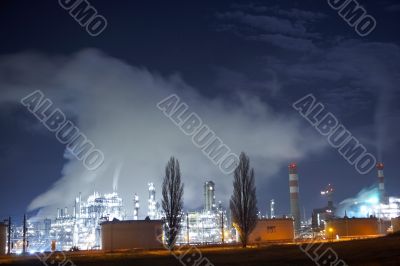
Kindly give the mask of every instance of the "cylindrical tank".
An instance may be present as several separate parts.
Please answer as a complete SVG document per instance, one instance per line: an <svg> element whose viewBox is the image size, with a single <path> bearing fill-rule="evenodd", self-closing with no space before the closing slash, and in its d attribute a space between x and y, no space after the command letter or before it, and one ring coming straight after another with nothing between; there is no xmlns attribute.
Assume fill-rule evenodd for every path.
<svg viewBox="0 0 400 266"><path fill-rule="evenodd" d="M0 223L0 255L5 255L6 253L7 235L7 225Z"/></svg>

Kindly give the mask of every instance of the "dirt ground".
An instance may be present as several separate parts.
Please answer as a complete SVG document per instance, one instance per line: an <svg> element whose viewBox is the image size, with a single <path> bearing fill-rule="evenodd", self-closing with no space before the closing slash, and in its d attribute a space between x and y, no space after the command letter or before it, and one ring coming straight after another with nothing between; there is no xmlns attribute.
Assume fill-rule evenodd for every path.
<svg viewBox="0 0 400 266"><path fill-rule="evenodd" d="M89 252L58 253L39 257L27 256L0 257L0 265L61 265L66 266L75 265L79 266L92 265L100 266L104 265L155 266L181 265L188 266L209 266L238 265L242 266L265 265L369 265L400 265L400 236L390 236L382 238L329 243L317 243L313 245L273 245L261 247L253 247L245 249L234 247L197 248L185 249L171 253L165 250L147 251L128 251L115 253Z"/></svg>

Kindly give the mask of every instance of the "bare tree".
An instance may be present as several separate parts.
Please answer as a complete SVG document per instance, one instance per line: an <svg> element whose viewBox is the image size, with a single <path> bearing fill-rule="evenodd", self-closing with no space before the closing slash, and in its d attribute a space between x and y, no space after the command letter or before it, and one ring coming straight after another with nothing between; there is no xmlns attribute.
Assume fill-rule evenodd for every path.
<svg viewBox="0 0 400 266"><path fill-rule="evenodd" d="M234 188L230 201L230 206L233 223L239 235L240 240L242 243L242 247L247 247L249 235L255 227L257 222L257 202L254 174L254 170L250 168L249 159L243 151L240 155L240 160L238 165L234 172L234 180L233 184Z"/></svg>
<svg viewBox="0 0 400 266"><path fill-rule="evenodd" d="M165 172L165 176L163 181L162 194L163 197L162 202L162 207L165 214L165 235L167 243L168 248L172 249L175 245L176 239L180 229L180 225L183 203L183 184L181 184L181 176L179 164L179 161L172 156L166 166Z"/></svg>

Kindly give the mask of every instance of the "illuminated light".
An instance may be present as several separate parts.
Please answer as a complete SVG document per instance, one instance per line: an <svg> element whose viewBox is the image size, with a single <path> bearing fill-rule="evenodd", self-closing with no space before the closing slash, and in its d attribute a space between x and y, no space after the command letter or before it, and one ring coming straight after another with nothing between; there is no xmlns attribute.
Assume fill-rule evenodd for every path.
<svg viewBox="0 0 400 266"><path fill-rule="evenodd" d="M360 212L364 215L368 213L368 210L367 206L363 205L360 207Z"/></svg>
<svg viewBox="0 0 400 266"><path fill-rule="evenodd" d="M378 163L377 162L376 167L378 170L383 170L384 168L384 164L382 163Z"/></svg>
<svg viewBox="0 0 400 266"><path fill-rule="evenodd" d="M378 204L379 202L379 201L378 197L375 196L370 198L366 201L369 203L374 204Z"/></svg>
<svg viewBox="0 0 400 266"><path fill-rule="evenodd" d="M333 232L333 228L330 228L328 229L331 234Z"/></svg>

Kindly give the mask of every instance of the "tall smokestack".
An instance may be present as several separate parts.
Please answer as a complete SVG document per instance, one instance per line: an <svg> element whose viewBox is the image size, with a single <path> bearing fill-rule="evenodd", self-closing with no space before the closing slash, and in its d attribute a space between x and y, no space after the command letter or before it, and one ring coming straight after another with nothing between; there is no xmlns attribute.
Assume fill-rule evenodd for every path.
<svg viewBox="0 0 400 266"><path fill-rule="evenodd" d="M270 218L272 218L270 219L275 218L275 203L274 199L271 199L270 204Z"/></svg>
<svg viewBox="0 0 400 266"><path fill-rule="evenodd" d="M24 215L23 222L23 248L22 246L23 250L22 253L24 254L26 253L27 243L26 237L27 229L27 222L26 215Z"/></svg>
<svg viewBox="0 0 400 266"><path fill-rule="evenodd" d="M135 192L134 197L134 211L133 218L134 220L138 220L139 208L140 207L139 204L139 197Z"/></svg>
<svg viewBox="0 0 400 266"><path fill-rule="evenodd" d="M156 192L155 188L154 183L148 183L149 198L148 201L148 215L151 220L155 219L156 211L156 202L155 198Z"/></svg>
<svg viewBox="0 0 400 266"><path fill-rule="evenodd" d="M384 179L384 175L383 171L384 167L384 164L380 162L381 163L377 163L376 165L378 177L379 187L379 199L380 203L384 203L385 199L385 192Z"/></svg>
<svg viewBox="0 0 400 266"><path fill-rule="evenodd" d="M216 207L215 202L215 183L212 181L208 181L204 183L204 210L206 211L210 211L215 210Z"/></svg>
<svg viewBox="0 0 400 266"><path fill-rule="evenodd" d="M299 205L299 188L298 181L297 166L294 162L288 165L289 171L289 177L290 199L290 205L291 215L294 219L295 227L296 232L300 229L301 225L301 221Z"/></svg>

